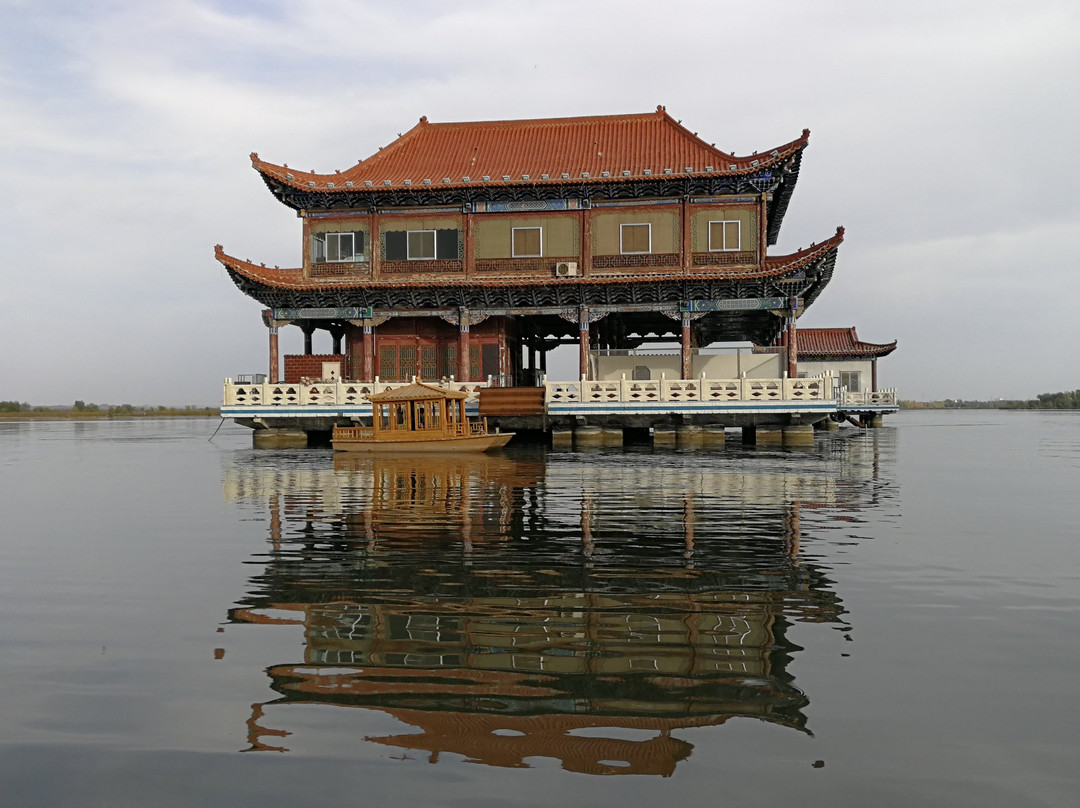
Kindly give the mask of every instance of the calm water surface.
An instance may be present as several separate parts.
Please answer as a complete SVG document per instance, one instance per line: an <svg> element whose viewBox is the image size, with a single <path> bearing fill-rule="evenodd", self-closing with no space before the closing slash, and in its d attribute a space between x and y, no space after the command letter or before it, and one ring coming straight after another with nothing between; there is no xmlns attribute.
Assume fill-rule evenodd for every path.
<svg viewBox="0 0 1080 808"><path fill-rule="evenodd" d="M0 423L0 795L11 806L582 805L801 805L1068 806L1080 787L1080 721L1075 670L1080 657L1080 413L904 412L883 429L819 437L813 450L653 451L647 448L581 453L516 450L475 458L361 459L320 450L254 451L248 430L203 419Z"/></svg>

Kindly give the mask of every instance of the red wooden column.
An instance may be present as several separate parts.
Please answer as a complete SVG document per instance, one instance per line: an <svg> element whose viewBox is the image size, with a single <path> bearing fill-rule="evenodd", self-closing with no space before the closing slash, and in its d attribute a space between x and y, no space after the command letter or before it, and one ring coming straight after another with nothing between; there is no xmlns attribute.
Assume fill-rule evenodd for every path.
<svg viewBox="0 0 1080 808"><path fill-rule="evenodd" d="M380 222L377 213L373 213L370 218L370 234L369 257L372 278L377 280L380 274L381 254Z"/></svg>
<svg viewBox="0 0 1080 808"><path fill-rule="evenodd" d="M874 357L871 361L871 392L878 392L877 362L877 357Z"/></svg>
<svg viewBox="0 0 1080 808"><path fill-rule="evenodd" d="M463 307L459 312L458 368L458 381L466 382L470 381L470 335L469 316L467 311Z"/></svg>
<svg viewBox="0 0 1080 808"><path fill-rule="evenodd" d="M590 335L590 319L588 307L583 305L580 309L579 314L579 379L588 380L589 372L589 364L588 359L589 355Z"/></svg>
<svg viewBox="0 0 1080 808"><path fill-rule="evenodd" d="M362 364L361 369L361 381L368 382L374 381L373 354L374 354L373 337L373 328L370 324L362 326L361 347Z"/></svg>
<svg viewBox="0 0 1080 808"><path fill-rule="evenodd" d="M592 213L591 208L584 208L581 212L581 218L580 222L581 230L581 236L580 273L585 276L591 274L592 263L591 223Z"/></svg>
<svg viewBox="0 0 1080 808"><path fill-rule="evenodd" d="M693 252L692 231L692 223L691 219L693 212L688 198L684 198L681 207L681 223L682 229L681 233L682 271L684 275L689 275L691 272Z"/></svg>
<svg viewBox="0 0 1080 808"><path fill-rule="evenodd" d="M279 382L279 358L278 335L278 326L274 325L269 325L269 381L275 384Z"/></svg>
<svg viewBox="0 0 1080 808"><path fill-rule="evenodd" d="M789 378L797 378L797 334L796 317L793 315L788 318L786 333L787 359L787 374Z"/></svg>
<svg viewBox="0 0 1080 808"><path fill-rule="evenodd" d="M692 373L691 340L691 321L689 311L683 311L681 321L682 330L681 341L681 378L685 380L691 378Z"/></svg>
<svg viewBox="0 0 1080 808"><path fill-rule="evenodd" d="M472 277L475 273L474 225L474 218L468 211L464 215L463 237L464 273L466 277Z"/></svg>

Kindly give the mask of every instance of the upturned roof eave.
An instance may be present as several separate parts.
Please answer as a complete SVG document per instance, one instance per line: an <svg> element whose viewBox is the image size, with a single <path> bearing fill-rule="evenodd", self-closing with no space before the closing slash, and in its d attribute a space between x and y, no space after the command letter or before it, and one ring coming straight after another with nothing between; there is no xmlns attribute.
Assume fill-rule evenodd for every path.
<svg viewBox="0 0 1080 808"><path fill-rule="evenodd" d="M634 173L624 177L625 167L612 167L609 177L561 177L566 171L551 169L549 179L503 180L504 173L495 180L460 180L456 168L452 173L448 167L430 173L442 176L413 178L364 175L390 161L422 133L434 127L495 127L519 125L549 125L575 121L628 120L640 121L653 115L595 116L580 118L540 119L523 121L429 124L425 119L387 146L348 169L330 174L297 171L286 164L278 165L261 159L256 152L251 154L252 164L272 190L278 185L308 194L335 196L348 193L374 195L381 191L408 188L413 191L476 188L554 187L580 185L601 188L629 180L695 178L715 176L745 177L764 172L795 156L795 174L802 150L808 145L809 130L804 129L800 137L768 151L739 157L716 148L685 128L659 107L657 111L665 125L677 131L680 137L693 141L694 147L710 155L718 165L710 172L700 170L675 172L678 167L672 166L672 174L654 174ZM785 201L774 218L778 221L786 207ZM383 173L400 173L399 167ZM406 186L406 179L420 184ZM559 159L552 158L552 165L559 163ZM274 195L288 204L281 194Z"/></svg>

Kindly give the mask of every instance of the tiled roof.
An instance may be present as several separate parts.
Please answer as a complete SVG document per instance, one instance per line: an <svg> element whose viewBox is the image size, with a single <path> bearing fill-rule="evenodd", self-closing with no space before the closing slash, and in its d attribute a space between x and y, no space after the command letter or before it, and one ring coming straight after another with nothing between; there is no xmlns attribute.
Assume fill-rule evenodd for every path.
<svg viewBox="0 0 1080 808"><path fill-rule="evenodd" d="M876 344L859 341L854 327L848 328L799 328L797 334L797 346L798 358L806 360L851 357L878 357L887 355L897 348L897 341L887 344Z"/></svg>
<svg viewBox="0 0 1080 808"><path fill-rule="evenodd" d="M367 396L370 401L379 403L439 399L452 399L463 400L469 396L468 392L434 386L422 383L415 382L405 386L388 390Z"/></svg>
<svg viewBox="0 0 1080 808"><path fill-rule="evenodd" d="M447 123L431 123L423 116L417 125L384 148L350 168L331 174L301 171L262 160L253 152L252 165L266 177L293 187L320 191L429 185L439 187L494 185L510 183L599 182L671 175L746 174L762 171L806 147L810 130L803 130L802 137L764 153L738 157L712 146L674 120L661 105L654 113L527 120Z"/></svg>

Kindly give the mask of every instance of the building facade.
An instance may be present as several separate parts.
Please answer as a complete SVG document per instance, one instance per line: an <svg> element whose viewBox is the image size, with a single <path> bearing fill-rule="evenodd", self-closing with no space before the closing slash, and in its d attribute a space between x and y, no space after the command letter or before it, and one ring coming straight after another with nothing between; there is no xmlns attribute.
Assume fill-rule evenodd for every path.
<svg viewBox="0 0 1080 808"><path fill-rule="evenodd" d="M577 345L581 378L596 378L598 352L630 351L646 343L671 342L679 346L675 377L693 378L695 352L717 342L743 341L783 348L783 373L797 376L797 319L829 283L844 229L788 255L771 255L798 176L810 132L777 147L740 157L715 148L658 107L654 113L555 119L438 124L422 118L415 127L357 165L329 174L305 172L252 157L252 163L276 199L296 210L302 221L302 266L283 269L234 258L219 245L215 254L239 289L262 304L269 334L269 380L299 383L304 378L396 381L452 379L508 387L537 385L546 369L547 353L560 344ZM278 329L298 326L305 334L305 354L279 360ZM312 334L319 329L330 333L334 347L328 356L312 353Z"/></svg>

